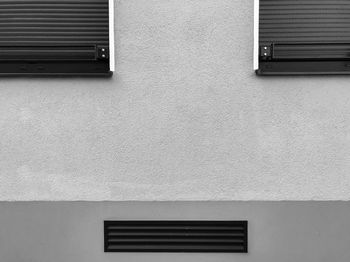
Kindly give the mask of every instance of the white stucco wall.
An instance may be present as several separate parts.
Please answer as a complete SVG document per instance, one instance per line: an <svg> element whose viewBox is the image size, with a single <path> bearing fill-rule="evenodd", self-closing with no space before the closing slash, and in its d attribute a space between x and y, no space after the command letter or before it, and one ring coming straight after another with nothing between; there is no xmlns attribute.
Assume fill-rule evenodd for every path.
<svg viewBox="0 0 350 262"><path fill-rule="evenodd" d="M303 200L350 199L350 77L293 77L257 78L252 71L253 51L253 1L229 0L118 0L116 4L116 73L112 79L0 79L0 200L252 200Z"/></svg>

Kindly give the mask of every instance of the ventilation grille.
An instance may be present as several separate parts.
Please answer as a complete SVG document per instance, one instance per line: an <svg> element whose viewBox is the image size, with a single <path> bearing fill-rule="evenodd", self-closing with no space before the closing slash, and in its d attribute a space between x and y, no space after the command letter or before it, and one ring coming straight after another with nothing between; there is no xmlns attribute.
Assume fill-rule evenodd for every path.
<svg viewBox="0 0 350 262"><path fill-rule="evenodd" d="M105 252L222 252L243 253L247 253L247 221L105 221L104 225L105 247Z"/></svg>
<svg viewBox="0 0 350 262"><path fill-rule="evenodd" d="M313 42L334 43L350 43L350 1L346 0L260 0L260 43L264 45L274 42L279 43Z"/></svg>

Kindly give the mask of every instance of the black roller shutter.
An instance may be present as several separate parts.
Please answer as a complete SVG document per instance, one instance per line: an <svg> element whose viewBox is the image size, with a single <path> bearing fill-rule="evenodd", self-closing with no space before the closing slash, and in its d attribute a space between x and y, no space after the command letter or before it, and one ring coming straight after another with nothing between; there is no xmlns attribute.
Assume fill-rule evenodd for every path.
<svg viewBox="0 0 350 262"><path fill-rule="evenodd" d="M88 75L103 76L110 75L109 48L109 0L0 0L0 75Z"/></svg>
<svg viewBox="0 0 350 262"><path fill-rule="evenodd" d="M350 0L260 0L259 14L259 67L258 74L267 75L296 74L350 74Z"/></svg>

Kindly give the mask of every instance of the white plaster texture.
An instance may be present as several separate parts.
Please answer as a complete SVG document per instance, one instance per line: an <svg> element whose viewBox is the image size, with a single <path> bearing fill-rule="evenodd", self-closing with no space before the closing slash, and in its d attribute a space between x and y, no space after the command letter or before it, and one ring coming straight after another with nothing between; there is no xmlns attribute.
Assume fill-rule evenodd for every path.
<svg viewBox="0 0 350 262"><path fill-rule="evenodd" d="M112 79L10 79L0 79L0 200L254 200L350 200L350 77L296 77L258 78L252 70L253 52L253 1L229 0L118 0L115 5L116 23L116 73Z"/></svg>

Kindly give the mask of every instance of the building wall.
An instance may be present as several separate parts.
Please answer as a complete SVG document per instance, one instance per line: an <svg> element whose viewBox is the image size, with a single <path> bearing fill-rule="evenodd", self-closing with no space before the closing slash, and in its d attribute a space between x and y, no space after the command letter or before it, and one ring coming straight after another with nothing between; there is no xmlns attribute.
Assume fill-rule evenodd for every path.
<svg viewBox="0 0 350 262"><path fill-rule="evenodd" d="M164 262L269 262L273 261L290 262L301 261L314 262L327 261L346 262L350 261L349 245L350 239L350 204L346 202L194 202L108 202L81 203L77 202L52 203L32 202L20 203L0 203L0 247L1 261L12 262L60 262L64 261L101 262ZM223 220L248 219L249 233L249 254L173 253L103 253L103 219L216 219Z"/></svg>
<svg viewBox="0 0 350 262"><path fill-rule="evenodd" d="M0 200L305 200L350 200L350 77L289 77L257 78L253 71L253 1L224 0L117 0L116 5L116 73L112 79L54 78L0 79Z"/></svg>

